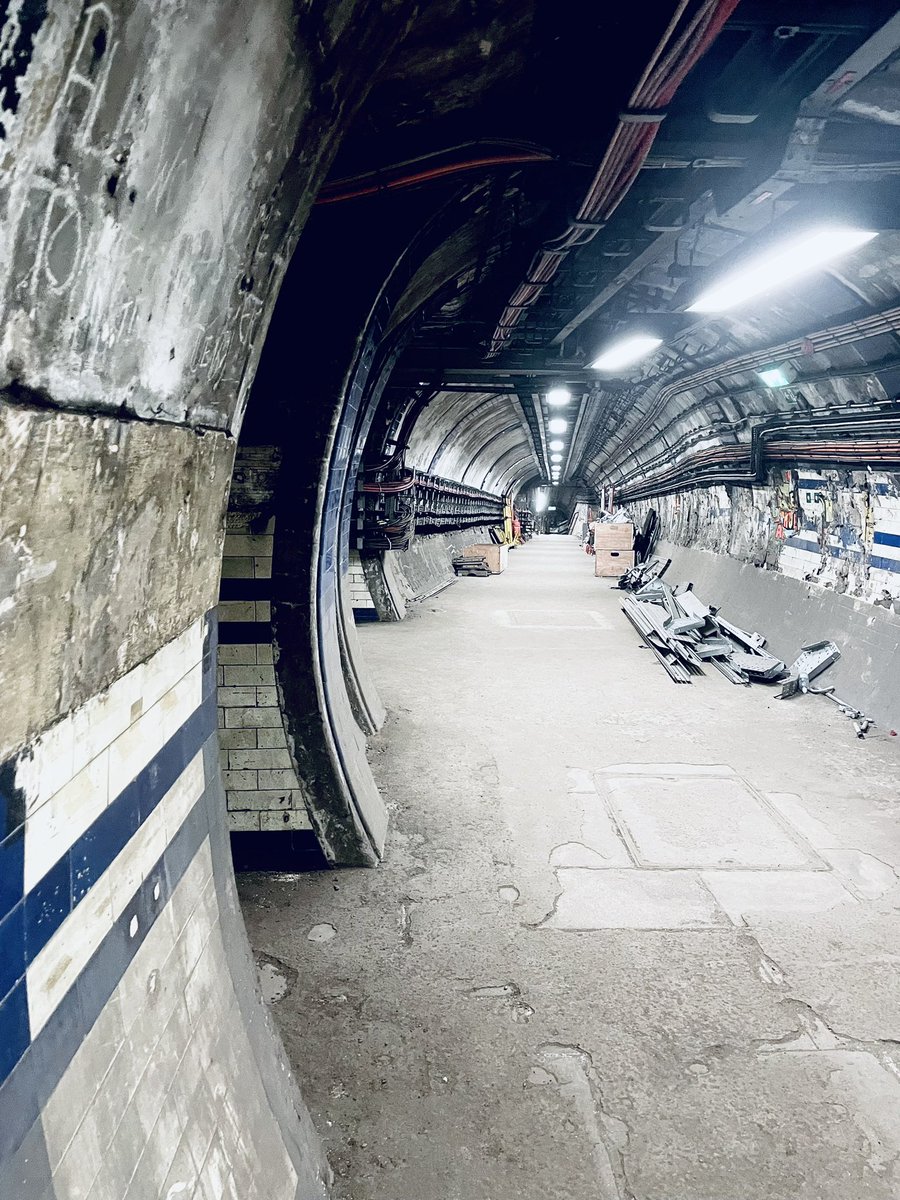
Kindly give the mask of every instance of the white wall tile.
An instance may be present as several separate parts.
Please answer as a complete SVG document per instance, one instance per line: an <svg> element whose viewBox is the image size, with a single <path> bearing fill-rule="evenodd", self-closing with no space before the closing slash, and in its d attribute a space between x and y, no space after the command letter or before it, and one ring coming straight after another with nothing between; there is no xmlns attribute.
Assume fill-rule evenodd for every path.
<svg viewBox="0 0 900 1200"><path fill-rule="evenodd" d="M202 698L202 664L198 664L171 688L124 733L111 744L109 755L109 791L112 799L134 778L200 705Z"/></svg>
<svg viewBox="0 0 900 1200"><path fill-rule="evenodd" d="M17 767L16 783L26 792L27 814L31 814L63 788L137 720L178 684L201 661L205 622L198 620L149 659L113 683L111 687L65 717L39 737Z"/></svg>
<svg viewBox="0 0 900 1200"><path fill-rule="evenodd" d="M108 802L108 751L104 750L46 803L42 805L27 819L24 852L24 886L27 893L89 827L105 808Z"/></svg>
<svg viewBox="0 0 900 1200"><path fill-rule="evenodd" d="M73 985L91 957L111 929L113 922L110 882L108 871L96 883L64 922L29 967L27 973L27 987L31 1037L34 1039L60 1001Z"/></svg>
<svg viewBox="0 0 900 1200"><path fill-rule="evenodd" d="M28 969L29 1012L32 1020L32 1037L55 1008L117 919L123 914L135 891L153 867L203 792L205 784L202 752L196 755L178 779L104 873L59 928Z"/></svg>

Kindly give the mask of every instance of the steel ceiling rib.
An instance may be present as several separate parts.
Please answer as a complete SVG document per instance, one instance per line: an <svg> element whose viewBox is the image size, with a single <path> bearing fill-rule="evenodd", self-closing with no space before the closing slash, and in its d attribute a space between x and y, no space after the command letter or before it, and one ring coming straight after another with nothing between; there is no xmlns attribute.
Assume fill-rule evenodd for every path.
<svg viewBox="0 0 900 1200"><path fill-rule="evenodd" d="M549 345L560 346L582 324L601 309L648 266L655 262L676 245L680 237L687 231L703 221L706 216L714 210L712 194L708 192L690 206L683 228L662 233L642 252L638 255L601 290L596 297L575 314L551 341Z"/></svg>

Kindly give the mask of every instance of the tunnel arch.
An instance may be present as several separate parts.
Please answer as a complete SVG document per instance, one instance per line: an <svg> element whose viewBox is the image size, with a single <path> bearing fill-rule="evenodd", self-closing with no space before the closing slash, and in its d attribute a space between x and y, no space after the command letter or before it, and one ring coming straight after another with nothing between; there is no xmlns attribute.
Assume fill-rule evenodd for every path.
<svg viewBox="0 0 900 1200"><path fill-rule="evenodd" d="M249 23L231 7L193 9L191 22L148 6L55 4L51 19L3 32L21 41L15 84L3 81L4 186L8 199L0 257L3 279L4 606L0 623L4 677L26 677L28 657L40 665L29 688L3 688L2 745L0 1080L0 1191L126 1194L150 1196L218 1172L240 1196L324 1196L331 1173L261 1002L236 900L224 824L215 730L216 582L234 448L258 355L288 258L344 129L391 48L402 38L409 10L358 3L353 16L368 27L366 52L346 53L353 29L298 19L288 4L256 5ZM214 1131L208 1160L187 1150L194 1121ZM189 79L196 104L184 118L179 95Z"/></svg>
<svg viewBox="0 0 900 1200"><path fill-rule="evenodd" d="M540 396L557 377L586 396L585 452L571 465L590 495L612 488L638 505L697 484L716 488L684 501L691 530L722 500L722 480L759 484L765 459L823 466L822 437L841 426L827 461L864 469L867 498L895 485L868 471L876 435L896 440L897 244L888 237L797 301L774 304L756 318L677 328L680 341L659 371L604 390L586 379L590 348L632 314L678 307L677 270L717 267L745 234L766 228L759 199L804 206L837 152L866 179L893 172L884 139L866 164L837 135L846 85L810 95L786 152L779 138L790 122L759 121L761 148L715 196L716 222L696 219L694 185L665 197L679 218L658 214L656 186L634 161L635 208L616 196L617 226L578 217L578 250L598 234L588 287L614 287L603 260L629 257L621 299L581 321L570 257L548 309L533 308L531 254L558 253L556 220L571 207L585 147L597 145L597 111L614 127L657 33L644 13L601 80L592 69L599 33L621 40L620 13L584 40L575 4L559 38L532 36L532 5L480 7L363 1L299 7L282 0L173 7L146 0L10 5L0 39L0 185L5 196L0 258L2 449L0 556L0 1102L0 1182L47 1198L57 1192L139 1200L223 1172L239 1197L324 1196L330 1171L262 1005L236 901L228 849L216 726L216 607L227 498L251 388L291 263L303 274L296 354L271 444L286 452L275 490L270 590L273 664L243 688L287 726L290 762L331 863L374 865L383 849L387 819L365 759L365 741L384 714L359 656L346 583L355 479L367 450L380 458L409 413L409 462L435 473L478 514L459 533L486 540L506 494L543 475ZM760 353L801 368L802 384L780 393L756 382ZM667 171L704 172L704 135L683 108L678 116L700 145L685 166L657 145ZM444 572L459 540L424 545ZM881 34L868 63L889 63L897 45ZM200 1162L192 1139L201 1124L214 1132ZM689 264L679 254L680 220L694 241ZM789 65L803 86L816 56ZM432 90L428 66L438 52L442 68ZM368 188L369 208L342 208ZM485 140L483 99L497 124ZM462 20L467 34L456 43L445 34Z"/></svg>

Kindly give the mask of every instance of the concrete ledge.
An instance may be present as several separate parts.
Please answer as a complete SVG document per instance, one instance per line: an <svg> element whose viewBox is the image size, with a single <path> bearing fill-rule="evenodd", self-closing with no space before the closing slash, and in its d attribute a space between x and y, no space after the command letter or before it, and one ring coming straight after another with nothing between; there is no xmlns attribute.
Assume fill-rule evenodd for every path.
<svg viewBox="0 0 900 1200"><path fill-rule="evenodd" d="M378 555L363 558L367 581L380 620L402 620L410 604L427 597L456 580L451 560L465 548L474 543L491 541L489 529L485 527L416 537L406 552L388 551Z"/></svg>
<svg viewBox="0 0 900 1200"><path fill-rule="evenodd" d="M721 554L660 542L655 554L673 559L666 578L670 583L693 581L697 594L707 603L720 607L725 617L750 630L756 630L768 639L768 648L790 664L803 644L832 638L841 648L842 658L821 677L821 686L834 686L838 694L870 714L883 729L900 728L900 618L884 608L747 564Z"/></svg>

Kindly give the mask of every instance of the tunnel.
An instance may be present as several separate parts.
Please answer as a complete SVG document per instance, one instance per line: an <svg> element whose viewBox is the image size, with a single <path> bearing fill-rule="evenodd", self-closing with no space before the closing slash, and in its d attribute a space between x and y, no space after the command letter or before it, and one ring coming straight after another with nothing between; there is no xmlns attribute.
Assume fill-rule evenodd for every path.
<svg viewBox="0 0 900 1200"><path fill-rule="evenodd" d="M659 0L629 7L542 0L217 0L5 0L0 30L0 1200L842 1200L891 1200L900 1194L900 831L900 14L886 0Z"/></svg>

